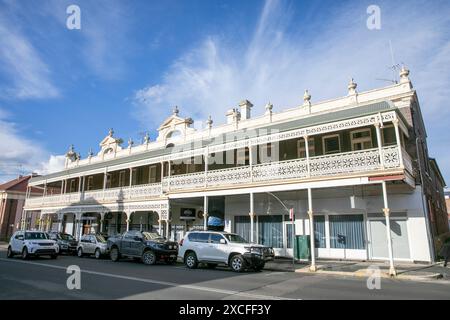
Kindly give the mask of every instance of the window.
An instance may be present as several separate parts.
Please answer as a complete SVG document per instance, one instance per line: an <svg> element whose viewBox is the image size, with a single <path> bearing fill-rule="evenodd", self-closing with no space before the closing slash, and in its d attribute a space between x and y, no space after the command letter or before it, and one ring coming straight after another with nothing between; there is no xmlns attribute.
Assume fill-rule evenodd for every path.
<svg viewBox="0 0 450 320"><path fill-rule="evenodd" d="M259 243L266 246L270 246L274 248L283 248L283 230L282 215L262 215L258 217L258 239Z"/></svg>
<svg viewBox="0 0 450 320"><path fill-rule="evenodd" d="M248 240L250 239L250 218L249 214L244 216L235 216L234 219L234 232L244 238Z"/></svg>
<svg viewBox="0 0 450 320"><path fill-rule="evenodd" d="M325 223L325 217L323 216L314 216L313 220L314 226L314 235L315 247L318 248L326 248L326 244Z"/></svg>
<svg viewBox="0 0 450 320"><path fill-rule="evenodd" d="M351 141L352 151L354 151L368 149L372 148L372 143L371 130L369 129L362 129L360 130L350 131Z"/></svg>
<svg viewBox="0 0 450 320"><path fill-rule="evenodd" d="M239 165L248 165L249 163L249 150L246 146L245 148L240 148L236 150L236 164Z"/></svg>
<svg viewBox="0 0 450 320"><path fill-rule="evenodd" d="M382 130L382 136L383 146L395 145L396 144L396 140L395 129L393 125L385 125L383 129Z"/></svg>
<svg viewBox="0 0 450 320"><path fill-rule="evenodd" d="M125 176L126 178L126 173L123 169L123 171L120 171L119 176L119 187L125 186L126 185Z"/></svg>
<svg viewBox="0 0 450 320"><path fill-rule="evenodd" d="M106 188L111 188L111 183L112 179L111 174L107 173L109 174L106 174Z"/></svg>
<svg viewBox="0 0 450 320"><path fill-rule="evenodd" d="M212 243L218 243L216 244L220 243L220 240L225 239L221 236L223 235L217 234L211 234L210 241Z"/></svg>
<svg viewBox="0 0 450 320"><path fill-rule="evenodd" d="M302 138L302 139L297 140L297 150L298 158L305 158L306 156L305 139ZM308 139L308 144L309 156L311 157L315 155L315 154L314 138L312 137L309 138Z"/></svg>
<svg viewBox="0 0 450 320"><path fill-rule="evenodd" d="M152 165L154 166L150 166L149 181L149 183L156 183L157 181L157 169L156 165Z"/></svg>
<svg viewBox="0 0 450 320"><path fill-rule="evenodd" d="M330 154L337 153L341 151L340 144L340 138L338 134L334 134L336 135L331 135L325 136L322 138L323 146L323 153L326 154Z"/></svg>
<svg viewBox="0 0 450 320"><path fill-rule="evenodd" d="M331 248L350 249L365 249L365 239L364 220L362 215L329 215L330 232L330 236Z"/></svg>
<svg viewBox="0 0 450 320"><path fill-rule="evenodd" d="M209 233L190 233L188 237L189 241L196 242L198 242L207 243L209 239Z"/></svg>
<svg viewBox="0 0 450 320"><path fill-rule="evenodd" d="M77 182L74 178L72 181L71 179L70 186L70 191L68 192L75 192L76 190L76 182Z"/></svg>
<svg viewBox="0 0 450 320"><path fill-rule="evenodd" d="M92 190L93 186L93 176L89 176L87 182L87 190L89 190L87 191Z"/></svg>

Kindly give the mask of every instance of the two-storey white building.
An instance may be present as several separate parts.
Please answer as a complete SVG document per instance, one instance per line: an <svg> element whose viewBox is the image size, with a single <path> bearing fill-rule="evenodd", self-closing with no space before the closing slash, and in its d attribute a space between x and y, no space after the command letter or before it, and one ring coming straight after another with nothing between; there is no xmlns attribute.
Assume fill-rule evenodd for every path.
<svg viewBox="0 0 450 320"><path fill-rule="evenodd" d="M71 148L66 156L66 166L63 171L30 179L30 186L42 189L42 195L27 197L24 220L27 212L40 210L42 218L38 227L58 229L78 236L87 232L119 233L129 229L156 230L167 237L178 240L190 229L216 228L239 233L249 240L274 247L279 256L293 256L293 235L315 235L311 244L313 265L316 258L365 259L393 259L409 261L432 261L434 254L434 237L437 233L436 216L442 214L436 208L444 205L443 197L430 196L429 192L436 192L436 186L427 187L426 178L436 166L430 166L426 144L426 134L416 93L409 78L409 71L403 68L400 74L400 82L391 86L359 93L353 80L348 84L348 94L340 98L314 103L309 92L305 91L303 105L275 113L270 103L265 108L265 114L255 117L251 115L252 104L245 100L226 114L226 124L215 126L210 118L202 129L193 128L193 119L180 117L178 108L160 125L155 142L145 137L143 144L136 145L130 140L127 146L111 132L100 142L100 151L83 159ZM290 218L289 209L295 214L294 225Z"/></svg>

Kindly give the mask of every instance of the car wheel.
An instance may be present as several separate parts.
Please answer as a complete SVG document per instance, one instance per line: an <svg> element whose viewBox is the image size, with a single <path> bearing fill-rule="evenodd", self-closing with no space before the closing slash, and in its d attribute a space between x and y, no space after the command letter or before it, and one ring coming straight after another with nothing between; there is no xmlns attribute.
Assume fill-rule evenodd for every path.
<svg viewBox="0 0 450 320"><path fill-rule="evenodd" d="M258 264L253 267L254 270L258 272L262 270L264 268L265 264L264 262L259 264Z"/></svg>
<svg viewBox="0 0 450 320"><path fill-rule="evenodd" d="M238 254L238 255L233 256L230 261L230 265L231 269L235 272L241 272L245 270L245 261L242 255Z"/></svg>
<svg viewBox="0 0 450 320"><path fill-rule="evenodd" d="M100 259L101 258L101 254L100 249L96 249L94 255L96 259Z"/></svg>
<svg viewBox="0 0 450 320"><path fill-rule="evenodd" d="M110 257L112 261L117 262L120 258L120 256L118 248L115 247L111 249L110 253Z"/></svg>
<svg viewBox="0 0 450 320"><path fill-rule="evenodd" d="M83 257L83 252L82 248L78 248L77 253L78 257Z"/></svg>
<svg viewBox="0 0 450 320"><path fill-rule="evenodd" d="M57 259L58 254L57 256L57 254L53 254L49 256L52 258L50 259Z"/></svg>
<svg viewBox="0 0 450 320"><path fill-rule="evenodd" d="M27 260L29 257L28 251L27 247L24 247L22 251L22 258L23 260Z"/></svg>
<svg viewBox="0 0 450 320"><path fill-rule="evenodd" d="M207 266L207 268L211 269L215 269L217 266L217 264L212 263L208 263Z"/></svg>
<svg viewBox="0 0 450 320"><path fill-rule="evenodd" d="M198 261L195 253L194 252L189 252L185 258L185 265L190 269L196 269L198 265Z"/></svg>
<svg viewBox="0 0 450 320"><path fill-rule="evenodd" d="M154 252L150 250L146 251L145 251L142 256L142 262L147 265L154 265L156 262L156 256Z"/></svg>
<svg viewBox="0 0 450 320"><path fill-rule="evenodd" d="M12 251L12 248L9 246L7 250L7 258L12 258L14 255Z"/></svg>

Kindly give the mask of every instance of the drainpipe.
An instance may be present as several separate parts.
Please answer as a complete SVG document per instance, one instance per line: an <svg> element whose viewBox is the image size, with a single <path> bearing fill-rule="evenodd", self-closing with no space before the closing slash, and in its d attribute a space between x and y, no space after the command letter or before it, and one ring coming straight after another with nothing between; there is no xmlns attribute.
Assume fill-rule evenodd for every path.
<svg viewBox="0 0 450 320"><path fill-rule="evenodd" d="M429 206L425 206L424 197L425 199L424 183L422 171L422 163L421 163L419 150L418 143L423 141L418 137L416 137L416 151L419 170L420 175L421 189L421 199L423 211L425 214L426 226L428 238L428 243L430 252L431 262L433 264L436 260L434 249L434 238L431 231L431 223L429 217L430 213L428 207Z"/></svg>

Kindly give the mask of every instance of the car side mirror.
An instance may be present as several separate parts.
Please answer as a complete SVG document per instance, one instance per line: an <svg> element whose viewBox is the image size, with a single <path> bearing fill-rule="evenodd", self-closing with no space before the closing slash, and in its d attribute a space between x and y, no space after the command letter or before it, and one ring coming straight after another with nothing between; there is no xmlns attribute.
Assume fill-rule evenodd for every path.
<svg viewBox="0 0 450 320"><path fill-rule="evenodd" d="M224 239L220 239L219 243L222 244L227 244L226 240Z"/></svg>
<svg viewBox="0 0 450 320"><path fill-rule="evenodd" d="M23 241L24 240L24 236L18 236L17 239Z"/></svg>
<svg viewBox="0 0 450 320"><path fill-rule="evenodd" d="M136 241L143 241L143 238L139 237L140 236L135 236L134 239Z"/></svg>

